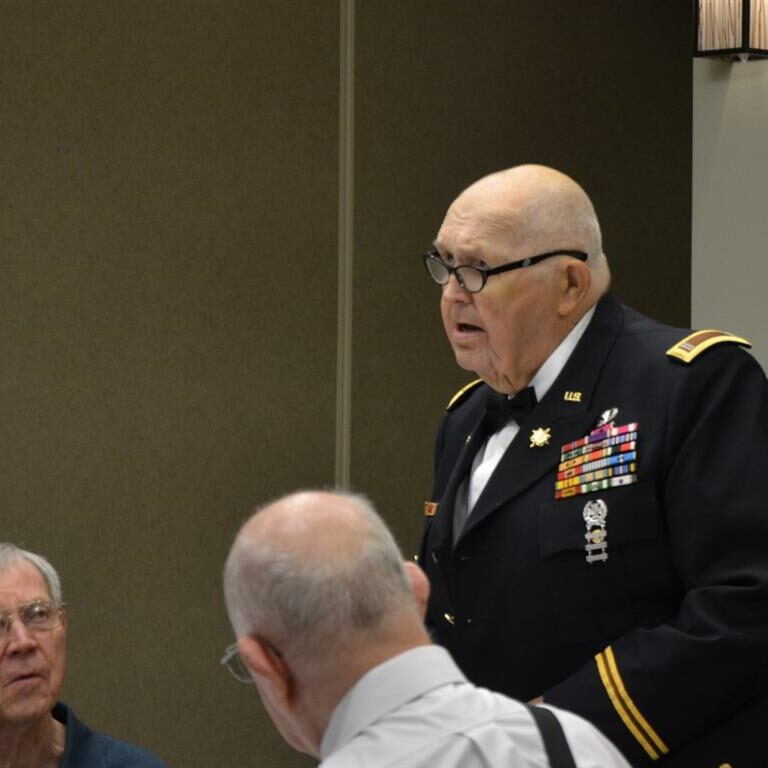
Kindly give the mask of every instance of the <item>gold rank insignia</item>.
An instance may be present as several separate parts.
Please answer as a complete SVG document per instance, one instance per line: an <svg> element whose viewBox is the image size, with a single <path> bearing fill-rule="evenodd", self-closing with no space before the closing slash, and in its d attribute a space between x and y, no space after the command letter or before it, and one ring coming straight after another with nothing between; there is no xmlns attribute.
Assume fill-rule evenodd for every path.
<svg viewBox="0 0 768 768"><path fill-rule="evenodd" d="M551 432L550 428L539 427L534 429L531 433L530 438L530 443L529 447L544 447L549 444L551 437Z"/></svg>
<svg viewBox="0 0 768 768"><path fill-rule="evenodd" d="M715 345L726 343L735 344L748 347L752 346L748 340L723 331L715 330L703 330L692 333L665 351L666 355L678 359L684 363L689 364L704 351Z"/></svg>
<svg viewBox="0 0 768 768"><path fill-rule="evenodd" d="M424 512L426 517L433 517L437 514L438 504L437 502L433 502L425 502L424 507Z"/></svg>

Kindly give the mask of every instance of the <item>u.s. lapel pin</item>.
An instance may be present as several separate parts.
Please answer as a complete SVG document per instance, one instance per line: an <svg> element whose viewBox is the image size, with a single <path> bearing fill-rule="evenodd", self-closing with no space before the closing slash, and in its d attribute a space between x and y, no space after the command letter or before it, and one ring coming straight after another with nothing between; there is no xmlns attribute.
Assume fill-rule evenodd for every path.
<svg viewBox="0 0 768 768"><path fill-rule="evenodd" d="M540 427L532 430L530 437L530 443L529 447L544 447L549 444L551 437L551 429L548 427Z"/></svg>
<svg viewBox="0 0 768 768"><path fill-rule="evenodd" d="M619 407L613 407L604 411L599 418L597 422L595 427L596 429L601 428L609 424L614 421L619 412Z"/></svg>
<svg viewBox="0 0 768 768"><path fill-rule="evenodd" d="M583 516L586 526L586 531L584 535L586 541L585 550L587 563L602 562L608 560L607 545L607 530L606 523L608 511L606 503L601 499L587 501L583 509Z"/></svg>

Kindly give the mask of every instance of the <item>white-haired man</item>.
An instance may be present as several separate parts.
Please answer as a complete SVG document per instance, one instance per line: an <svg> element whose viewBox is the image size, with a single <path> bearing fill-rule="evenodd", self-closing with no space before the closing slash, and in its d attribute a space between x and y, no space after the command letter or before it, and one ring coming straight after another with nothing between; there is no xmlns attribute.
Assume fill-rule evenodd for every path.
<svg viewBox="0 0 768 768"><path fill-rule="evenodd" d="M62 599L60 579L52 565L43 557L8 543L0 543L0 766L6 768L164 768L164 764L154 755L141 748L92 731L77 719L71 709L58 700L65 673L67 617Z"/></svg>
<svg viewBox="0 0 768 768"><path fill-rule="evenodd" d="M595 724L638 766L658 761L671 768L755 768L768 765L763 727L768 718L768 470L768 383L758 363L739 346L748 342L724 332L671 329L624 306L608 291L609 274L596 213L585 191L569 177L550 168L528 164L487 176L464 190L449 208L425 263L432 279L442 286L440 306L445 330L459 365L481 377L452 398L437 435L434 490L428 503L420 559L432 586L427 622L437 641L449 649L470 681L524 700L543 700L576 712Z"/></svg>
<svg viewBox="0 0 768 768"><path fill-rule="evenodd" d="M390 533L368 502L358 496L321 492L303 492L280 499L255 514L240 530L225 565L224 584L227 607L238 642L225 654L225 663L243 662L238 678L255 683L267 712L286 741L299 751L322 759L323 768L490 767L542 768L549 765L532 714L527 706L469 684L445 650L431 644L421 619L428 590L425 574L413 563L405 564ZM612 768L627 765L617 750L593 727L573 714L557 711L555 723L560 722L577 767Z"/></svg>

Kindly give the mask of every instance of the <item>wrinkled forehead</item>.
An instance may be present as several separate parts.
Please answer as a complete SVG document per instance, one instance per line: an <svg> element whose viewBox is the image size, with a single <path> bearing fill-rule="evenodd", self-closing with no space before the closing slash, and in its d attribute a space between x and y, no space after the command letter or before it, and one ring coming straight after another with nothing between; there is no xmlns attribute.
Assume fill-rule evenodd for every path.
<svg viewBox="0 0 768 768"><path fill-rule="evenodd" d="M524 241L527 235L524 212L509 206L505 201L486 196L482 196L465 193L456 200L449 208L438 232L435 243L438 247L455 255L460 254L472 255L505 247L513 247Z"/></svg>
<svg viewBox="0 0 768 768"><path fill-rule="evenodd" d="M20 603L39 598L50 599L50 595L45 579L35 566L27 561L22 560L11 563L7 568L0 572L0 608L6 608L13 607Z"/></svg>

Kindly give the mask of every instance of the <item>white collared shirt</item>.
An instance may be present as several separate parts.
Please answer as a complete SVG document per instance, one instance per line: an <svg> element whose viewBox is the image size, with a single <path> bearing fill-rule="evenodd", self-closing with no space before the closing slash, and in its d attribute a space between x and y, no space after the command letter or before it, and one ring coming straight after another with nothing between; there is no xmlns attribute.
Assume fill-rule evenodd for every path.
<svg viewBox="0 0 768 768"><path fill-rule="evenodd" d="M538 729L526 708L517 701L470 684L444 648L431 645L411 649L372 669L357 682L335 708L321 743L322 768L504 768L545 768L548 764ZM595 727L574 714L549 707L558 716L578 768L630 768L619 752Z"/></svg>
<svg viewBox="0 0 768 768"><path fill-rule="evenodd" d="M503 455L518 433L520 427L516 421L511 420L508 424L489 437L474 457L468 479L462 483L457 493L453 519L454 542L457 541L468 517ZM530 384L535 390L537 401L541 401L561 372L586 329L595 311L594 305L584 315L537 371Z"/></svg>

